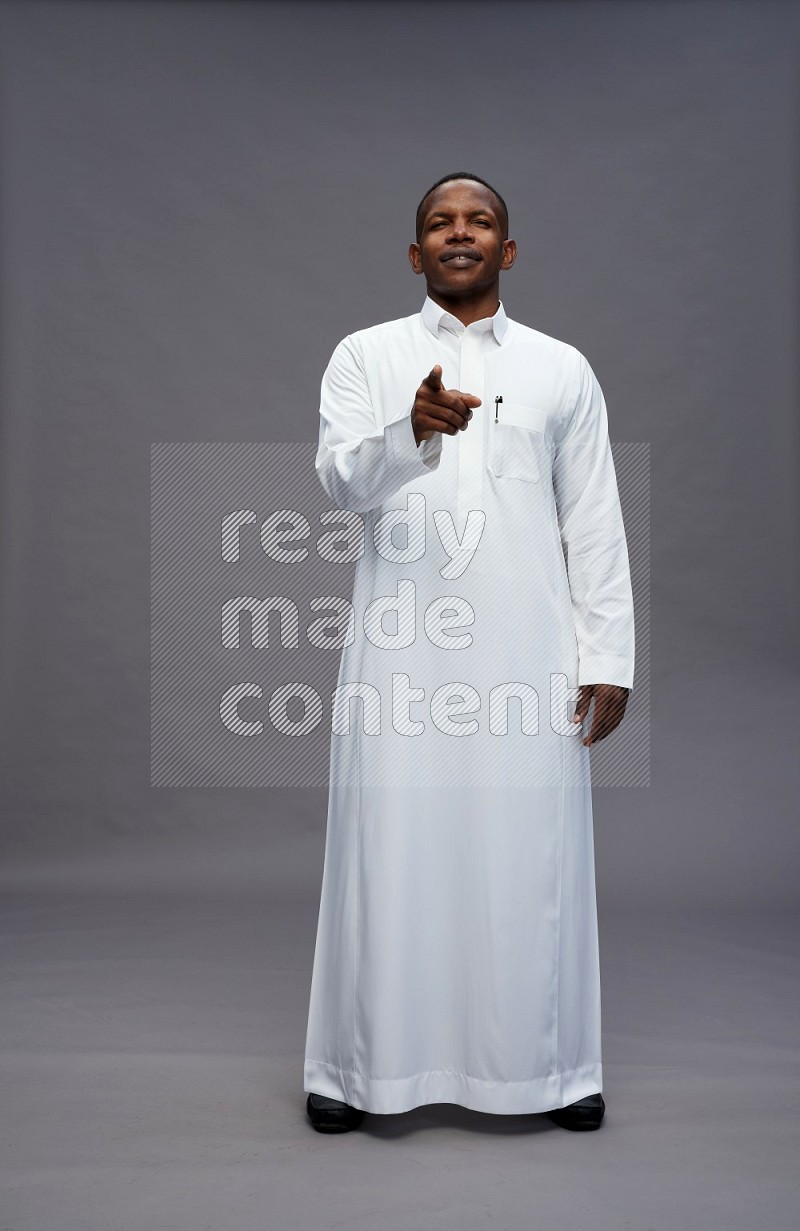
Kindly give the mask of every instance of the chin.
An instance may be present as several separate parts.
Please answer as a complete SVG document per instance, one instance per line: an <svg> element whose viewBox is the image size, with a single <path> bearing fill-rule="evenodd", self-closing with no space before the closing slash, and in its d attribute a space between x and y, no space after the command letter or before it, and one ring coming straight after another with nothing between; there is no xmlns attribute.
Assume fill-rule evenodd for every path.
<svg viewBox="0 0 800 1231"><path fill-rule="evenodd" d="M435 280L429 280L432 287L443 293L456 294L460 292L480 290L485 289L486 285L485 277L477 276L478 270L465 277L470 271L462 271L462 276L445 277Z"/></svg>
<svg viewBox="0 0 800 1231"><path fill-rule="evenodd" d="M487 289L483 283L464 280L456 282L443 284L437 288L440 294L448 295L453 298L471 296L479 294Z"/></svg>

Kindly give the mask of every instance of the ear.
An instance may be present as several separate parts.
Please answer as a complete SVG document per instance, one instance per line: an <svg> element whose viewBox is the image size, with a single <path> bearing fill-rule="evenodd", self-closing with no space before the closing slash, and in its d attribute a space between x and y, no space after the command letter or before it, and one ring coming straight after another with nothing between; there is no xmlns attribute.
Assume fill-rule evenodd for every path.
<svg viewBox="0 0 800 1231"><path fill-rule="evenodd" d="M415 274L422 274L421 251L420 246L416 243L412 243L409 248L408 255L410 263Z"/></svg>
<svg viewBox="0 0 800 1231"><path fill-rule="evenodd" d="M502 270L507 270L511 268L515 262L517 251L516 241L511 240L503 241L504 252L501 267Z"/></svg>

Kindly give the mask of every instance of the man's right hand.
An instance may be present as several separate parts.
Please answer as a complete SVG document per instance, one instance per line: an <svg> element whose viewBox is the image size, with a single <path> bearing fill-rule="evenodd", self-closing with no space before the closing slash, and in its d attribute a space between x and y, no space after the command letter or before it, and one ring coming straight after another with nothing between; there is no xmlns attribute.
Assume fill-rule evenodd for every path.
<svg viewBox="0 0 800 1231"><path fill-rule="evenodd" d="M466 428L472 416L472 409L481 405L481 400L475 396L456 390L445 390L442 381L442 368L437 364L423 380L416 393L411 419L417 445L424 440L430 439L435 432L453 434Z"/></svg>

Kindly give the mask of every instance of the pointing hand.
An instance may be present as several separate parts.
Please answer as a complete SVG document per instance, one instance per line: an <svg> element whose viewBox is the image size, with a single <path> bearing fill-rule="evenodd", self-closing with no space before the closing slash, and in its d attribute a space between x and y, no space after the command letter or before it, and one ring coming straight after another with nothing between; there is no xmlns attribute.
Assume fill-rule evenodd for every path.
<svg viewBox="0 0 800 1231"><path fill-rule="evenodd" d="M475 396L456 390L447 390L443 387L441 366L436 364L429 374L425 377L417 390L411 416L415 439L417 444L432 437L435 431L452 435L461 430L465 430L472 417L473 409L481 405L481 400Z"/></svg>

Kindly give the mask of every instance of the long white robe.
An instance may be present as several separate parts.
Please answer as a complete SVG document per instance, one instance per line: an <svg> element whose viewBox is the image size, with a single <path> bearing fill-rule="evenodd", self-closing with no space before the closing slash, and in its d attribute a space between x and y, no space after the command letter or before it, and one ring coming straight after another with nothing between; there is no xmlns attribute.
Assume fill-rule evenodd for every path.
<svg viewBox="0 0 800 1231"><path fill-rule="evenodd" d="M633 608L628 558L602 391L587 360L572 346L508 319L503 310L466 328L427 297L421 313L353 333L337 345L322 381L317 473L333 503L364 518L366 548L356 566L350 639L342 651L331 741L329 810L305 1053L304 1088L371 1112L395 1114L425 1103L450 1102L491 1113L533 1113L559 1107L602 1089L600 988L589 755L581 740L589 726L569 723L580 683L633 684ZM445 384L483 399L466 430L415 444L410 417L416 388L437 362Z"/></svg>

